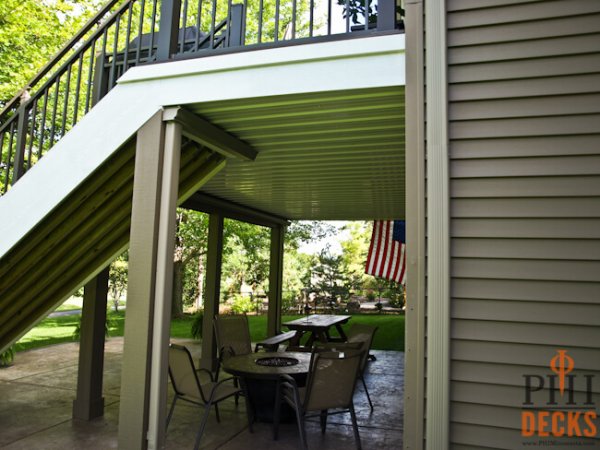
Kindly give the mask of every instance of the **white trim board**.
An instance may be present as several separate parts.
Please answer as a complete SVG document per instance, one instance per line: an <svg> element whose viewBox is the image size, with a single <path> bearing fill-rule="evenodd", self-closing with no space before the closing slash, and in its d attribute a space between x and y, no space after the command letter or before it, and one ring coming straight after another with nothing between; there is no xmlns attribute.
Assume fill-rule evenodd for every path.
<svg viewBox="0 0 600 450"><path fill-rule="evenodd" d="M350 90L404 85L404 35L399 34L253 51L131 68L118 83L93 109L0 199L0 258L16 244L115 151L127 141L157 111L165 106L244 98L342 90Z"/></svg>

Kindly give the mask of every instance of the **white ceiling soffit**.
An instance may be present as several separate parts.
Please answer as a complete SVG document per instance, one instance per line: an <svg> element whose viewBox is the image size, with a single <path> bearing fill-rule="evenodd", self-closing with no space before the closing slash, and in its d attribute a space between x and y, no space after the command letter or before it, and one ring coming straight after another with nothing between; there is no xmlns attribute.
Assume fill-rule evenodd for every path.
<svg viewBox="0 0 600 450"><path fill-rule="evenodd" d="M230 159L225 169L203 187L202 191L214 196L291 219L336 220L361 220L403 218L405 213L404 116L404 86L387 87L308 93L211 102L190 105L186 107L246 142L259 152L253 163Z"/></svg>

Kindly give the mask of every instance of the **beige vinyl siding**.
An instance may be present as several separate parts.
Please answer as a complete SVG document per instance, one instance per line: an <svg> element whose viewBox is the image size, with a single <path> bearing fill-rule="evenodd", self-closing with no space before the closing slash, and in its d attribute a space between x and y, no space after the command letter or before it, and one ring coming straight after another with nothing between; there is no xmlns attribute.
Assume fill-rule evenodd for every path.
<svg viewBox="0 0 600 450"><path fill-rule="evenodd" d="M447 0L449 128L450 143L452 355L451 384L451 448L455 450L522 448L525 440L520 434L520 411L524 397L523 374L551 374L548 364L558 348L567 349L575 361L576 373L596 374L593 400L600 403L600 0L506 1Z"/></svg>

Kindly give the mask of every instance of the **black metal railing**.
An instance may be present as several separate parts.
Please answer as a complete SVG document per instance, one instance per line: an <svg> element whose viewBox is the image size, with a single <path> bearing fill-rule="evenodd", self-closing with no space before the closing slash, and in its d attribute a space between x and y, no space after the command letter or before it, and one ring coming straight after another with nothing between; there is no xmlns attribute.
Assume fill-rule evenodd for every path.
<svg viewBox="0 0 600 450"><path fill-rule="evenodd" d="M93 105L115 85L119 77L132 66L181 58L199 57L217 49L285 43L302 40L307 42L333 35L357 34L393 30L401 25L401 11L394 0L235 0L244 2L233 4L232 0L110 0L28 84L24 89L6 104L0 114L0 196L4 193L86 114Z"/></svg>

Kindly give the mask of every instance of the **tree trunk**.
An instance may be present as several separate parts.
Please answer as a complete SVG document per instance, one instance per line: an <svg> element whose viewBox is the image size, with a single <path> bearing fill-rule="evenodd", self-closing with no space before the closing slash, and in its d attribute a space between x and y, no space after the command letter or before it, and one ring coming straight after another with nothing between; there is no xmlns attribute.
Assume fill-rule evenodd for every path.
<svg viewBox="0 0 600 450"><path fill-rule="evenodd" d="M172 318L182 317L183 313L183 265L182 261L175 259L173 269L174 270L173 279L173 297L171 314Z"/></svg>
<svg viewBox="0 0 600 450"><path fill-rule="evenodd" d="M198 269L197 288L198 295L196 299L196 308L199 309L203 308L204 288L204 259L205 255L203 252L198 258Z"/></svg>

